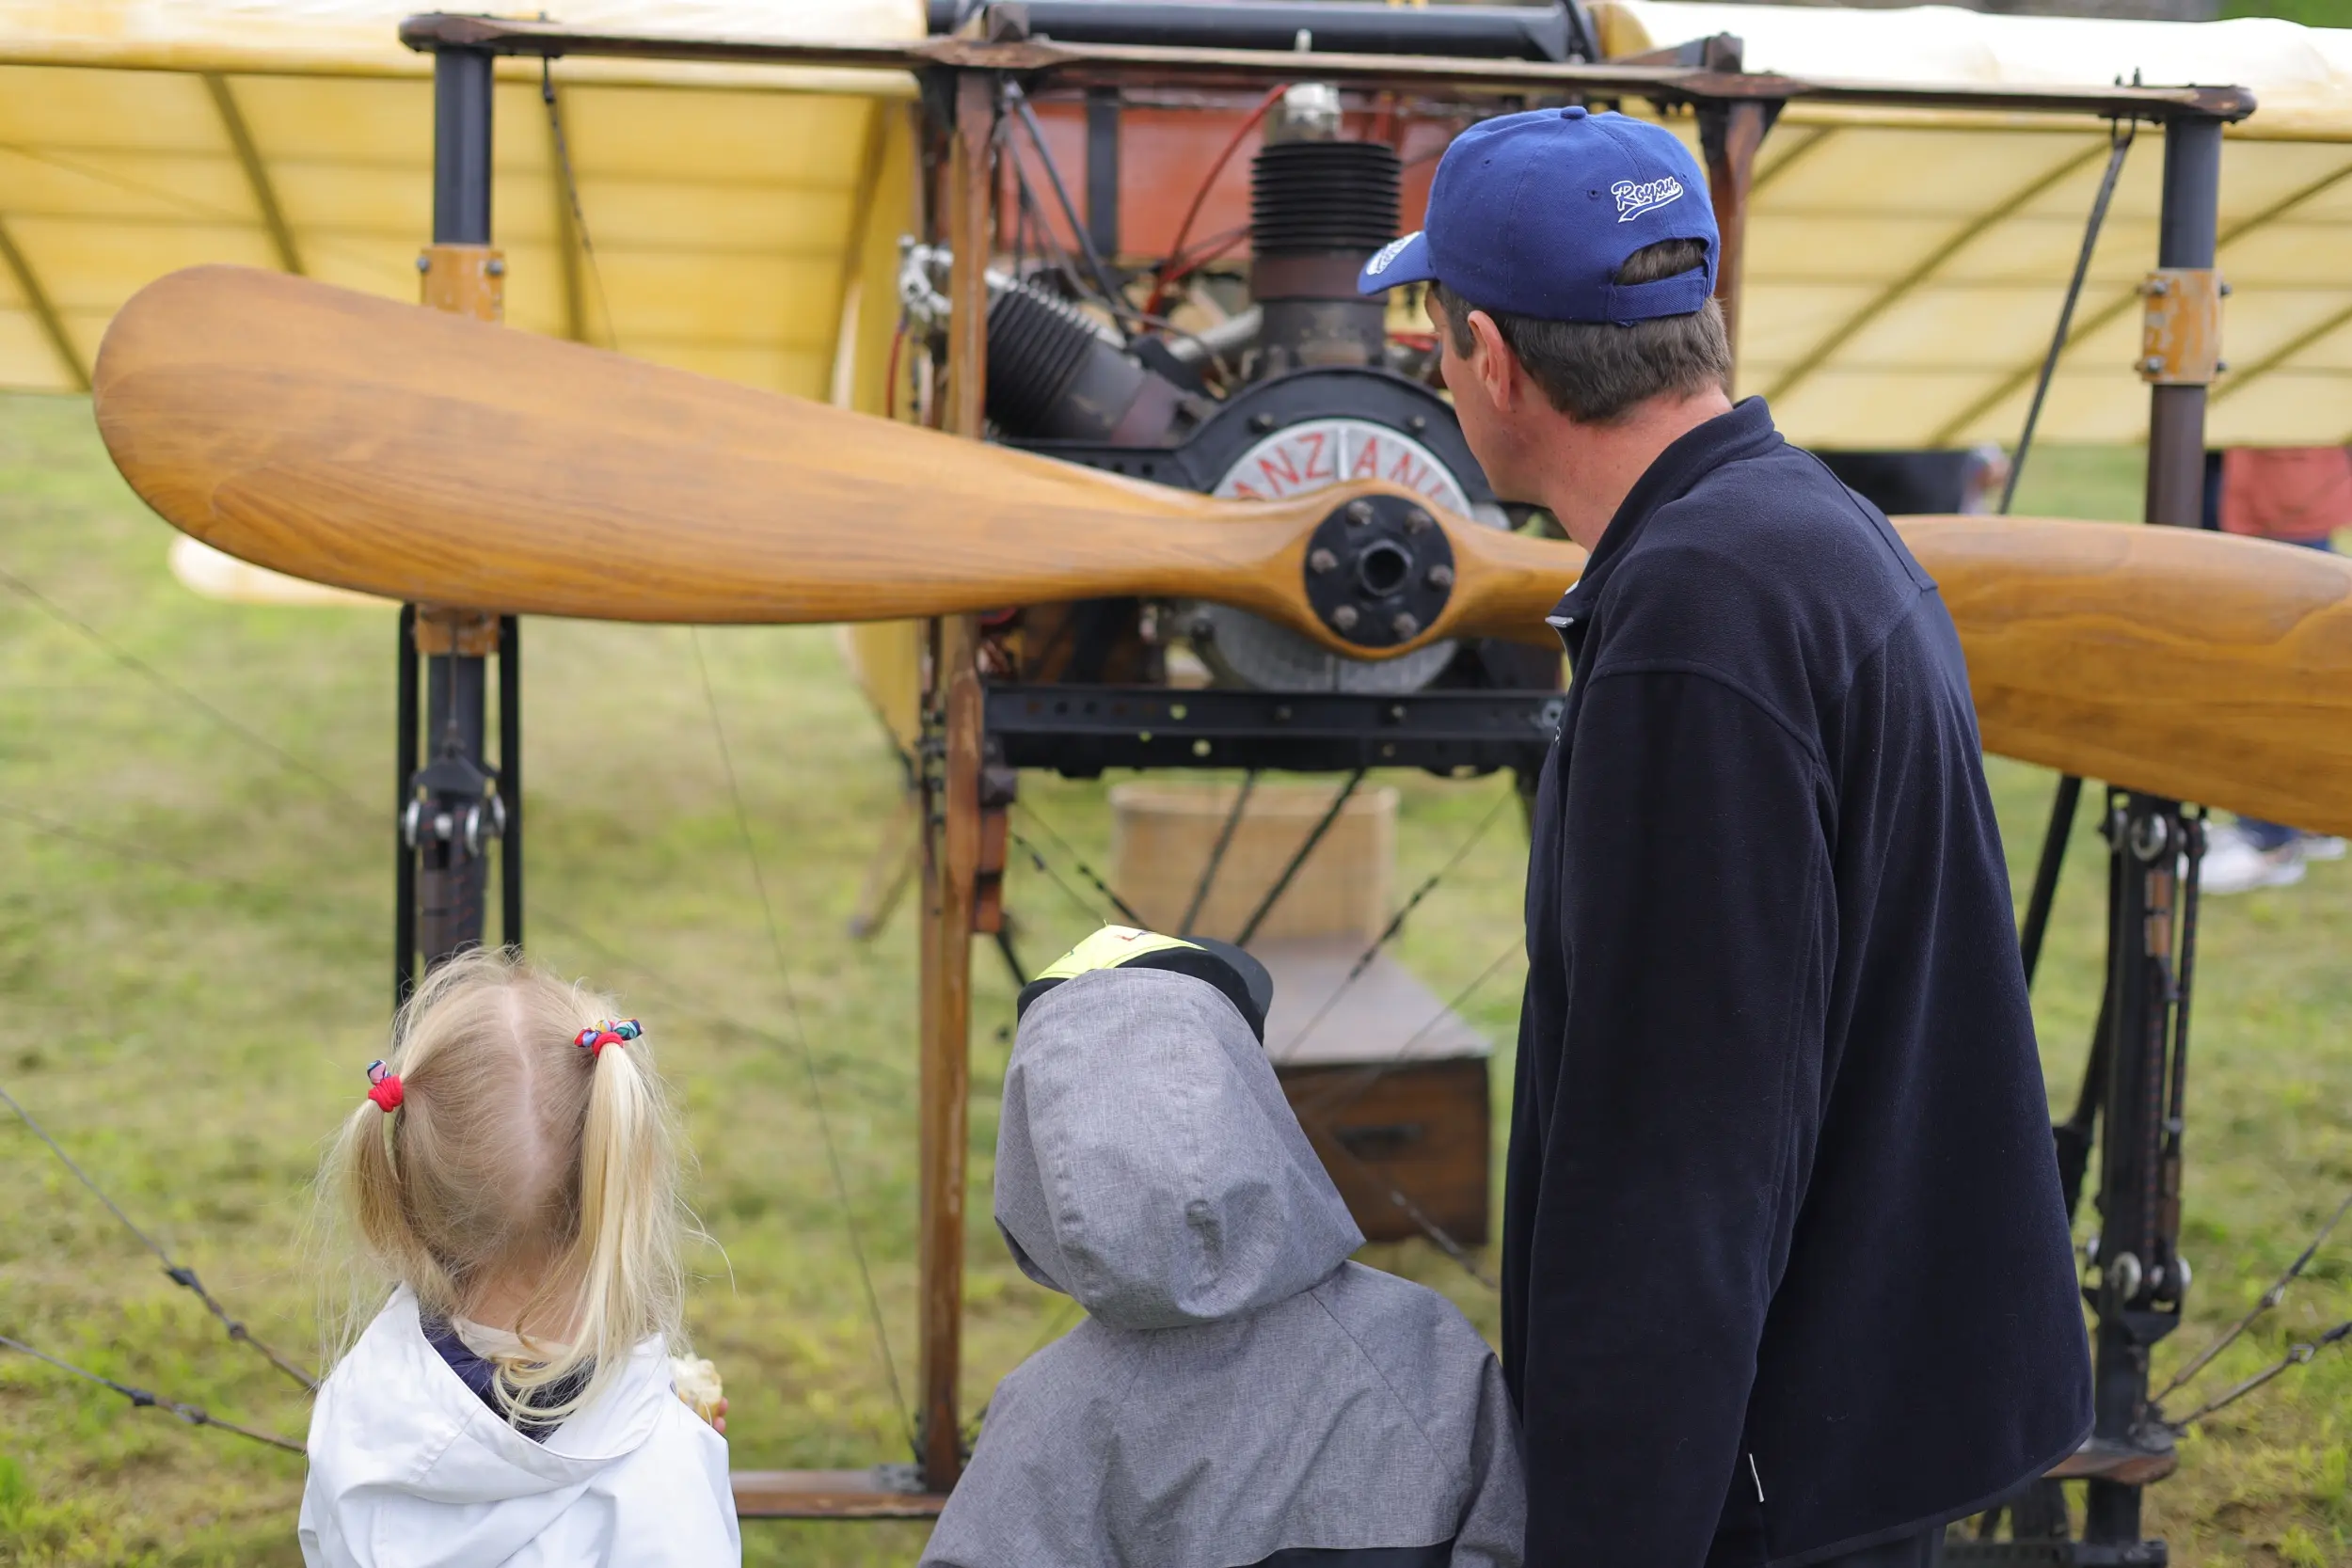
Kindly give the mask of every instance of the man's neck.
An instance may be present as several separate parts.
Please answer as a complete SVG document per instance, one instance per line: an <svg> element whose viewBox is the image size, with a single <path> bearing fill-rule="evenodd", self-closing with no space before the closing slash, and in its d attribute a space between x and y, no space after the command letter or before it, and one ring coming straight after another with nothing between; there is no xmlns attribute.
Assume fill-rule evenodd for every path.
<svg viewBox="0 0 2352 1568"><path fill-rule="evenodd" d="M1571 539L1589 551L1597 546L1628 494L1669 445L1691 430L1730 410L1732 404L1722 390L1713 388L1687 398L1653 398L1609 424L1588 424L1564 420L1560 437L1540 455L1541 475L1535 499L1556 516Z"/></svg>

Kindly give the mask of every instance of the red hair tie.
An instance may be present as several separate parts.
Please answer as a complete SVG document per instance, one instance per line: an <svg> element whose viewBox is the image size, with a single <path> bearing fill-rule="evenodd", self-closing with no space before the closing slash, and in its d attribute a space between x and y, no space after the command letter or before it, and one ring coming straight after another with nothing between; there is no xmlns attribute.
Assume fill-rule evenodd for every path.
<svg viewBox="0 0 2352 1568"><path fill-rule="evenodd" d="M618 1022L603 1021L580 1032L575 1042L579 1048L589 1051L594 1058L608 1045L624 1045L640 1037L642 1030L637 1021L627 1020Z"/></svg>
<svg viewBox="0 0 2352 1568"><path fill-rule="evenodd" d="M399 1076L389 1071L384 1062L379 1059L370 1064L365 1072L371 1085L366 1097L388 1115L399 1108L404 1102L403 1084Z"/></svg>

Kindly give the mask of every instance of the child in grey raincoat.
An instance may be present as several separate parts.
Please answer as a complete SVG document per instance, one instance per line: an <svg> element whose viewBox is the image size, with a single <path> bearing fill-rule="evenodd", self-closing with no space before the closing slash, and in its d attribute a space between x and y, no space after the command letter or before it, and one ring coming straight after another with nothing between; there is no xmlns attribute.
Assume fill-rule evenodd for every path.
<svg viewBox="0 0 2352 1568"><path fill-rule="evenodd" d="M1077 1298L1089 1319L1011 1372L996 1388L972 1463L947 1504L922 1560L927 1568L1518 1568L1525 1506L1516 1428L1497 1360L1471 1325L1436 1291L1347 1260L1363 1239L1303 1133L1263 1053L1264 972L1234 950L1109 927L1030 986L1006 1080L995 1171L995 1218L1017 1263L1032 1279Z"/></svg>

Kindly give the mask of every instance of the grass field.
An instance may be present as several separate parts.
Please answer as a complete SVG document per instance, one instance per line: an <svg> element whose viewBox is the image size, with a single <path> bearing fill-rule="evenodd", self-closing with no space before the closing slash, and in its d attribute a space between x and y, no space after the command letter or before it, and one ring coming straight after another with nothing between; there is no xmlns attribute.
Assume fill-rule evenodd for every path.
<svg viewBox="0 0 2352 1568"><path fill-rule="evenodd" d="M78 400L0 399L0 565L51 606L0 588L0 1082L264 1338L310 1360L321 1349L309 1184L323 1139L357 1101L380 1039L389 985L391 616L383 612L231 609L192 598L165 571L167 532L115 479ZM723 1249L701 1256L691 1327L727 1377L739 1466L851 1465L906 1457L906 1433L867 1312L811 1098L813 1063L901 1385L913 1382L914 938L905 914L868 945L844 934L865 863L897 797L898 770L824 630L701 632L782 935L784 973L770 948L686 631L532 623L526 706L534 948L551 963L624 992L682 1093L698 1158L694 1200ZM2352 1184L2351 866L2317 866L2304 886L2210 906L2197 1005L2187 1247L2199 1270L2188 1347L2245 1307ZM0 1354L0 1563L291 1563L300 1460L150 1412L22 1357ZM89 1368L298 1438L305 1396L217 1327L26 1132L0 1117L0 1330ZM2192 1438L2180 1476L2152 1494L2153 1518L2187 1565L2352 1562L2352 1359L2331 1353ZM966 1409L1068 1317L1003 1259L984 1199L1011 993L1000 965L978 952ZM1516 942L1524 841L1505 823L1422 908L1400 943L1405 961L1449 995ZM2095 1005L2100 874L2086 810L2037 1000L2053 1085L2070 1100ZM1401 887L1446 859L1504 785L1402 777ZM749 1525L749 1560L803 1564L912 1562L921 1535L908 1527ZM2138 496L2132 453L2055 451L2039 459L2025 508L2128 516ZM2241 1373L2352 1309L2351 1237L2217 1377ZM1084 932L1091 918L1025 864L1009 891L1033 964ZM1108 834L1101 787L1029 778L1023 799L1099 865ZM2001 763L1993 771L2021 885L2047 807L2047 775ZM1375 1249L1372 1260L1438 1285L1491 1330L1493 1299L1432 1248ZM1511 959L1464 1009L1507 1049L1520 970Z"/></svg>

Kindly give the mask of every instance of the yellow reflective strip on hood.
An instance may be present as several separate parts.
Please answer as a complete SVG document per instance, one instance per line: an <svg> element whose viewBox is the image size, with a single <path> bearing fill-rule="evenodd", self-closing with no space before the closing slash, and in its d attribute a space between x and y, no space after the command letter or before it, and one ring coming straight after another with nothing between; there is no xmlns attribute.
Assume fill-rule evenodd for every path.
<svg viewBox="0 0 2352 1568"><path fill-rule="evenodd" d="M1088 972L1114 968L1147 954L1176 949L1200 949L1197 943L1160 934L1115 925L1102 927L1038 974L1035 978L1066 980Z"/></svg>

